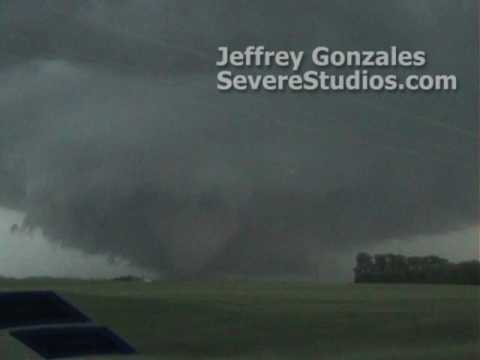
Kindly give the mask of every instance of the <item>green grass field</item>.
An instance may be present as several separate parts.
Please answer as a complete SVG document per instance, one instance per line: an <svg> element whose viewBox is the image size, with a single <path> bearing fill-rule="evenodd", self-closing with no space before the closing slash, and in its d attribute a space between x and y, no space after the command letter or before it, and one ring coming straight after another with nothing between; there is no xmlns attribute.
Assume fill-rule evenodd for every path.
<svg viewBox="0 0 480 360"><path fill-rule="evenodd" d="M188 283L160 282L149 283L96 281L47 280L12 281L0 280L0 290L49 289L56 290L96 319L98 323L110 326L126 338L145 354L161 359L286 359L405 360L476 360L480 359L480 287L452 286L322 285L311 283L223 282Z"/></svg>

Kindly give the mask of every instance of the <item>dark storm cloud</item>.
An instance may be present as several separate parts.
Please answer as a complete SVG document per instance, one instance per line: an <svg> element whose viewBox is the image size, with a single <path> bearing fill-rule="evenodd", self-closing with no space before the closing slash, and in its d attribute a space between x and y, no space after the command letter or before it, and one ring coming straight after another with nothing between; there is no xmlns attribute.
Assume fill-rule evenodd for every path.
<svg viewBox="0 0 480 360"><path fill-rule="evenodd" d="M88 252L123 256L140 265L171 272L204 273L212 272L307 273L321 255L393 238L447 232L478 221L478 181L476 91L477 65L474 1L414 1L400 2L371 1L366 3L304 1L299 4L290 1L182 2L144 0L65 2L0 1L0 199L3 204L26 211L28 226L40 226L51 239ZM427 71L457 74L462 88L457 94L395 95L384 94L328 95L323 94L221 95L215 91L215 47L227 44L233 47L256 43L279 48L308 49L320 44L343 48L380 48L392 45L429 51L431 62Z"/></svg>

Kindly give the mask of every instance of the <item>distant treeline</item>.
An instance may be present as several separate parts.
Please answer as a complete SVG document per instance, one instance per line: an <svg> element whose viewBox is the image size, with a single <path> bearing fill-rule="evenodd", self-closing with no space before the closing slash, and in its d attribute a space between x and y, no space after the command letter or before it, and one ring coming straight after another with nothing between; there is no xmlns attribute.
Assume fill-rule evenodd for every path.
<svg viewBox="0 0 480 360"><path fill-rule="evenodd" d="M359 253L356 259L356 266L354 270L356 283L415 283L438 284L457 284L480 285L480 261L476 260L457 263L452 263L445 259L436 256L416 257L409 257L400 255L388 254L382 254L372 255L365 253Z"/></svg>

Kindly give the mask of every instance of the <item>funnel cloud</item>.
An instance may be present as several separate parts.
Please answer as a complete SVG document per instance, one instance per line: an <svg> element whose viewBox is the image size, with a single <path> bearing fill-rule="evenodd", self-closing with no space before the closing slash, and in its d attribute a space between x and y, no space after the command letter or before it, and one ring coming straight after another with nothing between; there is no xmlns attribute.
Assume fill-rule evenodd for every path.
<svg viewBox="0 0 480 360"><path fill-rule="evenodd" d="M206 276L217 274L281 275L314 273L325 255L397 240L448 233L478 224L478 31L476 27L476 0L377 1L268 1L187 1L117 0L72 2L0 0L0 205L26 213L23 231L40 227L49 240L89 253L125 258L136 265L173 276ZM429 60L425 72L456 74L461 88L456 93L394 94L383 93L329 94L256 93L242 94L218 93L215 86L217 46L240 48L256 43L270 48L308 50L320 45L343 49L379 49L391 46L428 52Z"/></svg>

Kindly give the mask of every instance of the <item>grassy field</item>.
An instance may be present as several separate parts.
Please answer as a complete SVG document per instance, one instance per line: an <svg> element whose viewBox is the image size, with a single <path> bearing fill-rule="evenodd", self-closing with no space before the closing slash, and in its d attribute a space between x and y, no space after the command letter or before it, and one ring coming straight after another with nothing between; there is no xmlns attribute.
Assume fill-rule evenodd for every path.
<svg viewBox="0 0 480 360"><path fill-rule="evenodd" d="M322 285L311 283L224 282L200 283L186 283L160 282L156 283L93 281L42 280L16 281L0 280L0 290L55 289L96 319L98 323L110 326L126 338L145 354L161 359L285 359L406 360L480 360L480 287L446 286Z"/></svg>

